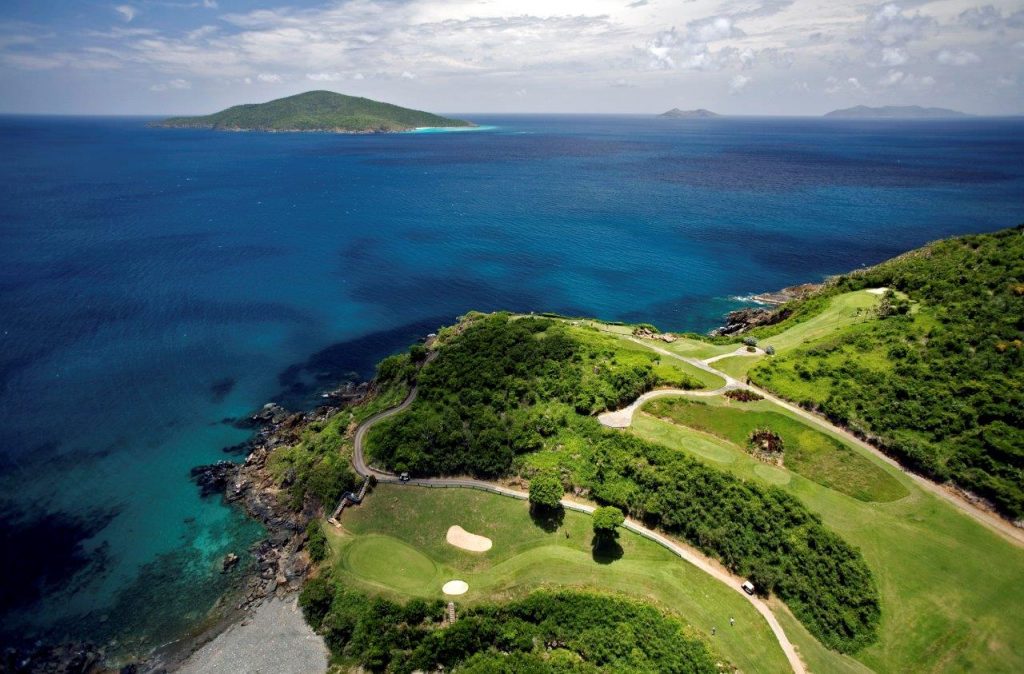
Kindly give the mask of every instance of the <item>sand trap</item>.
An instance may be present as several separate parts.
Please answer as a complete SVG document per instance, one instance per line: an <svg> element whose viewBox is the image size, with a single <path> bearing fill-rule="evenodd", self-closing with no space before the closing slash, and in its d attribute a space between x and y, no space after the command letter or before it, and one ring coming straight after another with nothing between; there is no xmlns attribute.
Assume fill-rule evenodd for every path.
<svg viewBox="0 0 1024 674"><path fill-rule="evenodd" d="M449 544L469 551L478 552L484 552L492 548L492 543L491 539L468 532L458 525L454 525L447 530L446 539Z"/></svg>
<svg viewBox="0 0 1024 674"><path fill-rule="evenodd" d="M466 582L459 580L453 580L444 584L442 590L444 594L451 595L460 595L467 592L469 588L468 584Z"/></svg>
<svg viewBox="0 0 1024 674"><path fill-rule="evenodd" d="M877 288L867 289L866 292L877 295L883 295L889 288L884 287Z"/></svg>

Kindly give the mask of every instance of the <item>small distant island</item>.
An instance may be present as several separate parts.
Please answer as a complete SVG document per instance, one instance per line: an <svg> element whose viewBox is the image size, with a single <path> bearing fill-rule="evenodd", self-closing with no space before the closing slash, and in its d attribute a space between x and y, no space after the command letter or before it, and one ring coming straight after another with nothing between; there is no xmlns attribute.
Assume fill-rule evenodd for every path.
<svg viewBox="0 0 1024 674"><path fill-rule="evenodd" d="M971 117L968 114L950 109L935 107L923 107L915 105L909 106L890 106L872 107L860 105L854 107L834 110L823 116L833 118L866 119L942 119Z"/></svg>
<svg viewBox="0 0 1024 674"><path fill-rule="evenodd" d="M659 115L659 117L692 119L703 118L716 118L722 116L706 109L682 110L678 108L674 108Z"/></svg>
<svg viewBox="0 0 1024 674"><path fill-rule="evenodd" d="M476 126L470 122L441 116L360 97L349 96L329 91L320 90L307 92L259 104L247 104L234 106L213 114L202 116L174 117L157 122L153 126L168 128L214 129L218 130L284 132L293 131L345 133L380 133L412 130L417 128L458 127Z"/></svg>

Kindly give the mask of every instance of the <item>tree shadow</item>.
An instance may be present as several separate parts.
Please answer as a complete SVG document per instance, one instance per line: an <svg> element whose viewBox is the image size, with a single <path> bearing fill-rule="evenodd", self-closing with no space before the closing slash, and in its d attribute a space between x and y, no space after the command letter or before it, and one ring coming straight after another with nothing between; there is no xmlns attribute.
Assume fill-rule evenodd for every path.
<svg viewBox="0 0 1024 674"><path fill-rule="evenodd" d="M622 558L624 553L622 546L618 543L617 536L595 536L592 542L592 557L594 561L600 564L610 564Z"/></svg>
<svg viewBox="0 0 1024 674"><path fill-rule="evenodd" d="M565 509L560 505L553 508L531 504L530 509L530 515L534 524L543 530L548 533L553 533L559 529L563 523L565 515Z"/></svg>

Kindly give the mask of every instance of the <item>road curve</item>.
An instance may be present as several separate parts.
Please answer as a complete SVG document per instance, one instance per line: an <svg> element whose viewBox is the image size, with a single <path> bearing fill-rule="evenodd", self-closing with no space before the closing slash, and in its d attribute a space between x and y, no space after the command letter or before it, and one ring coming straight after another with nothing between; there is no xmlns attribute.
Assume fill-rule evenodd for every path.
<svg viewBox="0 0 1024 674"><path fill-rule="evenodd" d="M791 403L762 388L737 380L723 372L710 367L709 363L725 356L744 354L730 353L703 361L678 355L658 346L630 337L630 340L642 345L660 354L685 362L723 377L727 383L726 388L744 388L755 392L774 403L810 422L840 436L845 440L862 448L909 476L921 488L943 499L1016 546L1024 548L1024 531L998 515L982 509L932 480L908 470L897 461L874 446L858 437L848 430L834 424L823 417ZM627 410L630 421L639 404L635 403L627 408L602 415L623 415L606 417L616 423L605 424L612 427L623 428L628 426L621 418ZM700 392L667 389L660 395L696 395Z"/></svg>
<svg viewBox="0 0 1024 674"><path fill-rule="evenodd" d="M759 597L748 595L740 588L745 579L733 574L720 564L692 547L670 539L628 517L622 526L627 529L662 546L674 554L725 584L753 605L766 621L776 638L791 667L796 674L808 673L794 646L789 640L780 624L765 602ZM374 476L378 482L393 483L430 488L464 488L475 489L522 500L528 500L528 493L512 489L490 482L468 478L416 478L403 482L395 474L369 466L365 459L365 439L369 430L376 424L405 410L413 403L417 395L418 387L414 385L405 399L397 406L380 412L363 421L357 428L354 435L352 462L355 471L362 477ZM596 507L563 498L560 502L565 509L592 514ZM720 391L730 387L727 377L727 385ZM702 369L712 370L705 365Z"/></svg>

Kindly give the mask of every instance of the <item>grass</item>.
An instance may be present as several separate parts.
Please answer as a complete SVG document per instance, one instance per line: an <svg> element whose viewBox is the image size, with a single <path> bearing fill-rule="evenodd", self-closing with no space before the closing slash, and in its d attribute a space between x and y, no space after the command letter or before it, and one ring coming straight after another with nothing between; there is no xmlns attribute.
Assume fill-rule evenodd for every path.
<svg viewBox="0 0 1024 674"><path fill-rule="evenodd" d="M878 672L926 672L957 671L1024 672L1024 644L1020 627L1024 588L1020 583L1024 553L941 499L920 489L910 478L859 447L851 447L903 486L909 495L895 502L863 502L814 482L788 469L769 467L723 439L715 449L732 454L733 461L714 461L713 465L745 478L770 482L795 495L847 541L859 547L876 578L882 600L882 616L879 641L854 655L856 662ZM864 671L848 658L823 648L784 611L776 612L815 672L847 672ZM684 451L711 463L706 451L691 448L695 431L641 413L634 420L633 433ZM772 406L766 400L755 405Z"/></svg>
<svg viewBox="0 0 1024 674"><path fill-rule="evenodd" d="M746 356L738 355L721 359L710 364L714 368L723 372L742 382L746 380L748 371L765 357L763 356Z"/></svg>
<svg viewBox="0 0 1024 674"><path fill-rule="evenodd" d="M443 598L440 588L447 580L458 579L468 582L470 592L454 599L461 605L518 597L538 588L568 587L596 589L640 598L678 615L707 638L722 656L744 671L788 672L786 659L765 621L739 594L658 545L624 530L618 541L620 550L593 553L590 516L568 511L557 528L540 526L531 516L527 502L477 491L461 489L432 489L380 484L361 506L345 511L342 530L326 526L335 574L353 587L399 600L415 597ZM448 527L454 524L492 539L494 546L486 553L472 553L450 546L444 538ZM736 626L729 627L729 617L736 618ZM716 637L710 637L711 627L717 627Z"/></svg>
<svg viewBox="0 0 1024 674"><path fill-rule="evenodd" d="M801 420L784 414L783 410L769 401L740 403L721 397L706 402L674 398L655 399L641 409L657 417L668 418L677 423L723 439L739 448L746 448L751 432L758 428L767 427L779 435L784 443L783 462L788 469L817 483L863 501L895 501L908 495L907 489L877 465L845 443L810 427Z"/></svg>
<svg viewBox="0 0 1024 674"><path fill-rule="evenodd" d="M657 359L653 362L655 373L665 381L676 382L686 379L696 383L700 389L715 389L725 385L725 381L721 377L685 362L674 358L660 356L644 346L629 339L630 335L617 332L608 332L601 328L578 326L570 328L576 337L592 345L612 352L616 361L623 364L634 363L642 365L651 362L652 353Z"/></svg>
<svg viewBox="0 0 1024 674"><path fill-rule="evenodd" d="M874 315L870 310L877 305L882 297L862 290L839 294L832 297L827 308L814 316L796 324L771 337L766 337L761 340L761 346L772 345L780 354L854 324L872 319Z"/></svg>

